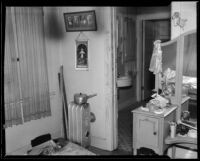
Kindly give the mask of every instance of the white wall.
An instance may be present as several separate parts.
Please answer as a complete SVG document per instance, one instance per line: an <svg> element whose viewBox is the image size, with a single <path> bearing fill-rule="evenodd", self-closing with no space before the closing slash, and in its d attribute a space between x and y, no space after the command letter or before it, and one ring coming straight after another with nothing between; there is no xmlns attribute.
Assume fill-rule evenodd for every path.
<svg viewBox="0 0 200 161"><path fill-rule="evenodd" d="M191 30L193 30L197 28L197 2L193 1L188 1L182 2L178 1L176 2L172 2L171 5L171 17L174 13L175 12L180 12L180 17L183 19L187 19L184 29L182 29L178 26L174 26L172 21L171 26L171 39L175 38L181 34Z"/></svg>
<svg viewBox="0 0 200 161"><path fill-rule="evenodd" d="M112 78L110 78L109 71L111 64L110 43L111 32L110 7L59 7L57 20L61 26L60 31L63 36L58 48L55 48L59 50L61 57L61 63L64 67L64 76L67 95L67 101L73 101L73 97L75 93L81 93L91 94L96 93L98 95L88 100L91 106L91 110L96 116L96 121L91 124L92 145L96 146L101 144L102 148L106 148L107 145L103 145L106 140L108 136L108 124L107 120L108 116L108 109L112 108L112 105L108 103L113 97L107 97L107 93L110 89L106 87L111 83ZM89 39L89 70L85 71L75 70L75 41L79 34L79 32L66 32L65 27L63 13L68 12L84 11L87 10L95 10L96 14L97 22L97 31L84 32L84 37Z"/></svg>
<svg viewBox="0 0 200 161"><path fill-rule="evenodd" d="M24 124L7 128L5 132L6 138L6 153L9 153L30 143L30 140L40 135L47 133L51 133L52 137L58 137L62 136L62 109L58 83L58 73L61 64L64 68L64 75L67 98L67 102L73 101L73 95L80 92L88 94L97 93L97 96L88 100L91 106L91 110L96 116L96 121L91 124L92 145L101 147L103 149L112 149L112 139L110 134L112 133L111 123L111 118L109 117L112 113L112 108L113 104L112 99L112 71L111 36L111 18L110 14L111 12L110 7L44 7L44 16L46 47L50 92L55 92L55 94L51 100L51 106L52 116L37 120L33 120ZM75 40L80 32L66 32L65 29L63 13L68 12L84 11L85 10L95 10L97 19L97 31L85 32L84 33L89 40L89 71L79 71L75 70Z"/></svg>

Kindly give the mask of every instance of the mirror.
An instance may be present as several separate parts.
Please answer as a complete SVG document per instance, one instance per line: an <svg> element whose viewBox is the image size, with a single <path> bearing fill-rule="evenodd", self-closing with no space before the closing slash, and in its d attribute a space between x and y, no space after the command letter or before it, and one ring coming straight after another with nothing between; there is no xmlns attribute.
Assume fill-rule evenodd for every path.
<svg viewBox="0 0 200 161"><path fill-rule="evenodd" d="M162 68L163 72L168 68L173 69L171 70L176 70L176 61L177 45L177 41L174 41L170 43L166 43L162 44Z"/></svg>
<svg viewBox="0 0 200 161"><path fill-rule="evenodd" d="M196 32L191 32L191 33L183 35L183 43L184 41L183 50L183 60L182 79L182 97L189 97L189 100L188 107L184 107L183 106L182 111L189 111L192 118L196 118L197 116L197 41L196 43L197 37Z"/></svg>
<svg viewBox="0 0 200 161"><path fill-rule="evenodd" d="M185 76L196 77L197 69L197 63L196 65L197 59L197 52L196 37L196 33L190 33L192 34L185 35L184 38L184 47L183 64L183 75Z"/></svg>
<svg viewBox="0 0 200 161"><path fill-rule="evenodd" d="M161 43L162 57L162 69L161 80L161 84L162 94L166 97L170 98L174 96L175 96L175 85L176 65L177 53L178 47L177 49L178 43L178 39L175 39L175 40L164 43Z"/></svg>

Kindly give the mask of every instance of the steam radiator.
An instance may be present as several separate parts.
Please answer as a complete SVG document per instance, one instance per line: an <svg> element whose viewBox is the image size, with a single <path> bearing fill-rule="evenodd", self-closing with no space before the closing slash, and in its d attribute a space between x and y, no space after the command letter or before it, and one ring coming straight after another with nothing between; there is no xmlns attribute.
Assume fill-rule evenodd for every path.
<svg viewBox="0 0 200 161"><path fill-rule="evenodd" d="M68 106L68 110L69 126L69 140L75 143L79 144L84 147L88 147L90 144L90 138L91 140L90 133L90 107L89 103L87 103L80 105L74 103L74 102L70 102Z"/></svg>

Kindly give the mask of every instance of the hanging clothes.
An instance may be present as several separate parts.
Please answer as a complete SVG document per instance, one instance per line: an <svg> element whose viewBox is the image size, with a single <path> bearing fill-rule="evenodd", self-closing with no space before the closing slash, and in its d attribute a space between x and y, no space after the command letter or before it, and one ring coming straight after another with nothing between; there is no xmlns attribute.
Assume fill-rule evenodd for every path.
<svg viewBox="0 0 200 161"><path fill-rule="evenodd" d="M154 46L154 47L150 63L149 71L153 72L155 74L161 73L162 71L162 58L161 43L160 45L161 41L159 40L157 40L153 42Z"/></svg>

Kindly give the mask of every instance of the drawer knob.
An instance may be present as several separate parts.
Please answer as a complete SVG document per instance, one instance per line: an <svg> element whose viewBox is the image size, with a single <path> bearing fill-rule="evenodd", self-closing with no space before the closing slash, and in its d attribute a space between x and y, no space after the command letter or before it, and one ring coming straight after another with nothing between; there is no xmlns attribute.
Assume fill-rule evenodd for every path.
<svg viewBox="0 0 200 161"><path fill-rule="evenodd" d="M153 134L156 135L158 133L154 132Z"/></svg>

